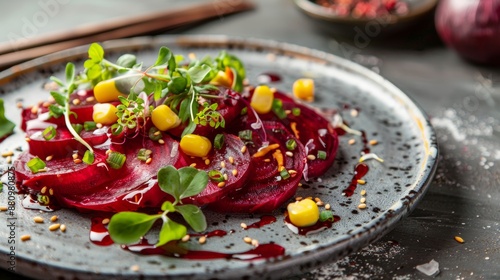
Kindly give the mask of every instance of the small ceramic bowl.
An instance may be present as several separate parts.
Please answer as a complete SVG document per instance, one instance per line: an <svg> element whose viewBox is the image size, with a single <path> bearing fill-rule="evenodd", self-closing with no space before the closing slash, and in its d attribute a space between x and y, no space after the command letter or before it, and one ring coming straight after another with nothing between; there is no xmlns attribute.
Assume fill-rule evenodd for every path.
<svg viewBox="0 0 500 280"><path fill-rule="evenodd" d="M408 28L415 25L427 15L434 10L438 0L404 0L408 6L408 12L401 15L391 14L379 17L372 18L364 17L354 17L350 15L340 15L332 10L315 3L315 0L293 0L299 9L318 23L320 27L330 33L346 36L364 36L372 38L382 36L393 35L403 31Z"/></svg>

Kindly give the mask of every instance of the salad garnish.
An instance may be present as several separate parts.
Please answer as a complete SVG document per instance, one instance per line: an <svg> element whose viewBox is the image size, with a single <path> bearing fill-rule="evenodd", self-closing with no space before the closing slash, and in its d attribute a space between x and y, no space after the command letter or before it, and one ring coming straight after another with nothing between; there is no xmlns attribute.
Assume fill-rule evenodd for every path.
<svg viewBox="0 0 500 280"><path fill-rule="evenodd" d="M12 121L8 120L5 116L5 112L4 103L3 99L0 99L0 139L2 139L13 133L15 126L15 125Z"/></svg>

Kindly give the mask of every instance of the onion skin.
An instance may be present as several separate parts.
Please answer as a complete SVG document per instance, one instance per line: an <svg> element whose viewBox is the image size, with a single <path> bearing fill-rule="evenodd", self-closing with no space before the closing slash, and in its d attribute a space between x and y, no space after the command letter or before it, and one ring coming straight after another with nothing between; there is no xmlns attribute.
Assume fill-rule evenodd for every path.
<svg viewBox="0 0 500 280"><path fill-rule="evenodd" d="M495 65L500 65L500 0L441 0L436 12L436 28L442 40L450 47L454 49L465 58L476 63Z"/></svg>

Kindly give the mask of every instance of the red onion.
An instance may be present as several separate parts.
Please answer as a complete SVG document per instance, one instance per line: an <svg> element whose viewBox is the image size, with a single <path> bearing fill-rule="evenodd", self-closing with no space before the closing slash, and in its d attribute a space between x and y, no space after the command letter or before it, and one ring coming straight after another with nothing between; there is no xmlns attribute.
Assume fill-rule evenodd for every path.
<svg viewBox="0 0 500 280"><path fill-rule="evenodd" d="M441 0L436 12L436 27L439 34L443 41L449 46L454 49L465 58L475 62L489 64L500 64L500 0Z"/></svg>

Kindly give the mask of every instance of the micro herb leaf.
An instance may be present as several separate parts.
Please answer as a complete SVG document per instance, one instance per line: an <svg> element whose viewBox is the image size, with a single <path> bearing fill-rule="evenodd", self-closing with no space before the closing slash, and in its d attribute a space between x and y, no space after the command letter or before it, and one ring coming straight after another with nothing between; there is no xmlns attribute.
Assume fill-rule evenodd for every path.
<svg viewBox="0 0 500 280"><path fill-rule="evenodd" d="M206 230L207 226L206 218L200 208L194 205L188 204L186 205L177 205L175 206L175 210L181 214L186 222L191 226L191 228L197 232L201 232Z"/></svg>
<svg viewBox="0 0 500 280"><path fill-rule="evenodd" d="M208 183L208 174L204 171L200 171L193 167L189 166L187 167L183 167L178 170L180 177L181 190L179 198L181 199L199 194L200 192L204 190Z"/></svg>
<svg viewBox="0 0 500 280"><path fill-rule="evenodd" d="M174 197L175 201L179 201L180 195L180 175L176 169L172 166L166 166L168 167L161 168L158 172L158 183L161 189L168 194Z"/></svg>
<svg viewBox="0 0 500 280"><path fill-rule="evenodd" d="M72 63L67 63L66 66L65 72L66 84L71 86L75 87L77 86L72 83L74 83L75 71L75 65ZM72 93L74 89L73 87L73 90L68 90Z"/></svg>
<svg viewBox="0 0 500 280"><path fill-rule="evenodd" d="M183 99L181 103L179 111L179 115L178 115L182 123L189 119L190 114L189 107L190 104L189 99Z"/></svg>
<svg viewBox="0 0 500 280"><path fill-rule="evenodd" d="M175 210L175 206L171 203L173 202L167 201L166 201L162 204L161 209L163 211L174 212Z"/></svg>
<svg viewBox="0 0 500 280"><path fill-rule="evenodd" d="M181 135L181 138L186 135L193 133L196 128L197 124L195 122L191 121L189 123L183 131Z"/></svg>
<svg viewBox="0 0 500 280"><path fill-rule="evenodd" d="M15 129L15 124L9 120L5 117L5 112L4 103L3 99L0 99L0 139L5 137L13 133L14 127Z"/></svg>
<svg viewBox="0 0 500 280"><path fill-rule="evenodd" d="M156 62L155 62L154 66L157 66L166 64L172 57L172 52L167 47L163 46L162 46L159 51ZM169 69L172 71L176 68L174 67L173 69ZM175 62L175 57L174 60Z"/></svg>
<svg viewBox="0 0 500 280"><path fill-rule="evenodd" d="M104 58L104 49L97 43L92 43L89 48L88 51L88 55L91 60L96 63L100 63Z"/></svg>
<svg viewBox="0 0 500 280"><path fill-rule="evenodd" d="M117 65L127 68L132 68L137 62L136 56L131 54L124 54L117 59Z"/></svg>
<svg viewBox="0 0 500 280"><path fill-rule="evenodd" d="M65 104L67 101L67 100L66 96L63 95L58 92L54 91L49 92L54 99L57 104L61 106L65 106Z"/></svg>
<svg viewBox="0 0 500 280"><path fill-rule="evenodd" d="M142 237L150 230L153 225L155 221L161 217L161 215L150 215L142 213L132 212L121 212L112 216L109 223L108 230L113 241L119 244L131 244L136 242Z"/></svg>
<svg viewBox="0 0 500 280"><path fill-rule="evenodd" d="M164 222L162 227L160 231L158 243L157 242L156 246L160 246L165 244L173 240L178 240L185 236L187 234L187 230L186 227L167 218Z"/></svg>
<svg viewBox="0 0 500 280"><path fill-rule="evenodd" d="M179 77L174 77L168 84L168 91L174 94L179 94L185 91L185 90L187 86L187 79L181 76L177 76Z"/></svg>
<svg viewBox="0 0 500 280"><path fill-rule="evenodd" d="M64 87L64 82L59 79L56 77L52 76L51 78L50 76L50 80L54 82L59 85L59 86Z"/></svg>
<svg viewBox="0 0 500 280"><path fill-rule="evenodd" d="M53 104L52 104L50 105L49 106L49 116L56 118L57 118L63 115L64 113L64 109L61 107L57 106Z"/></svg>
<svg viewBox="0 0 500 280"><path fill-rule="evenodd" d="M210 66L206 65L200 65L188 69L188 73L194 83L198 83L202 82L205 77L211 70Z"/></svg>

